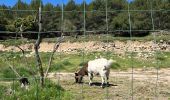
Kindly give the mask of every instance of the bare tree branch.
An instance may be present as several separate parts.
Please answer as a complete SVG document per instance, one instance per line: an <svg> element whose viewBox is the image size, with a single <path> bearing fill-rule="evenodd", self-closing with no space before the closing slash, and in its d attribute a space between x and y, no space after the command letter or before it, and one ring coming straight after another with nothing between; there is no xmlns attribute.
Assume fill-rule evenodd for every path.
<svg viewBox="0 0 170 100"><path fill-rule="evenodd" d="M37 66L39 71L40 77L40 82L43 87L44 84L44 74L42 66L42 63L39 55L39 51L38 51L41 40L40 36L40 32L38 35L38 38L34 46L35 54L37 62Z"/></svg>
<svg viewBox="0 0 170 100"><path fill-rule="evenodd" d="M24 61L29 69L29 74L30 72L32 76L33 75L35 77L34 75L35 73L30 67L28 63L28 61L25 55L25 51L19 46L15 46L20 49L24 58Z"/></svg>
<svg viewBox="0 0 170 100"><path fill-rule="evenodd" d="M9 62L8 63L6 58L4 62L10 67L10 68L15 74L17 77L21 78L21 76L14 68Z"/></svg>
<svg viewBox="0 0 170 100"><path fill-rule="evenodd" d="M55 44L53 48L53 51L50 57L47 69L45 75L45 79L47 77L49 69L50 69L53 57L58 48L59 48L60 44L64 37L60 37Z"/></svg>
<svg viewBox="0 0 170 100"><path fill-rule="evenodd" d="M44 85L44 74L41 60L39 55L39 51L38 51L40 43L41 43L41 37L42 25L41 16L42 18L41 13L41 7L39 7L39 27L38 40L37 38L36 42L34 46L35 54L37 62L37 67L39 71L40 77L40 83L43 88Z"/></svg>
<svg viewBox="0 0 170 100"><path fill-rule="evenodd" d="M20 49L22 53L23 57L25 55L25 51L19 46L17 45L16 47Z"/></svg>
<svg viewBox="0 0 170 100"><path fill-rule="evenodd" d="M7 63L9 66L13 71L16 75L16 77L17 75L20 79L21 77L19 74L14 68L11 64Z"/></svg>

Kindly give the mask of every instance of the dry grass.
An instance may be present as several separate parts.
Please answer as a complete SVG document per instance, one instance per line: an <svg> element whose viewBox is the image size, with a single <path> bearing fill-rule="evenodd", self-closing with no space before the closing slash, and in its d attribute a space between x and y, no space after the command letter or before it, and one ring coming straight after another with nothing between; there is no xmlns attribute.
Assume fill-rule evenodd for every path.
<svg viewBox="0 0 170 100"><path fill-rule="evenodd" d="M131 100L133 96L134 100L153 100L156 98L158 98L158 100L168 100L170 97L170 85L165 81L170 81L165 77L163 80L161 76L157 82L156 74L154 70L153 71L147 71L144 73L143 73L140 71L135 71L133 82L133 95L132 94L132 75L128 72L120 72L120 73L112 71L110 78L110 86L105 88L104 89L100 87L101 81L99 76L94 77L94 81L92 82L96 83L92 86L89 86L88 83L88 76L84 77L84 83L82 84L75 84L74 81L74 74L69 73L68 75L60 73L60 78L58 78L55 80L53 81L58 81L60 79L60 84L65 90L70 92L73 95L74 99L75 100L82 100L80 99L87 100L103 100L107 99L112 100ZM165 72L164 74L160 74L162 75L166 75Z"/></svg>

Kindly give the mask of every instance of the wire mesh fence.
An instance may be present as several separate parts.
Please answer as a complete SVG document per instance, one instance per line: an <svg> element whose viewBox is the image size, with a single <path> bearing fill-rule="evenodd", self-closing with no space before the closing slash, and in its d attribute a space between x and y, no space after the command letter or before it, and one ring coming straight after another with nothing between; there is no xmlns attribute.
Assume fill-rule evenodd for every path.
<svg viewBox="0 0 170 100"><path fill-rule="evenodd" d="M151 99L156 100L168 100L170 97L169 75L170 69L160 69L163 67L169 67L168 57L169 53L169 44L161 40L168 37L170 35L157 35L157 33L164 33L169 31L167 26L161 28L161 21L155 18L156 14L165 15L169 14L170 9L162 9L154 8L153 5L156 1L152 0L146 0L148 4L148 9L133 9L128 2L126 9L116 9L112 10L108 0L103 0L101 6L105 6L100 10L88 10L86 0L83 1L81 10L65 10L66 8L62 0L58 10L52 11L42 10L40 16L40 11L37 9L27 10L19 9L19 5L16 9L0 9L0 12L10 14L19 18L24 16L24 13L34 16L32 20L38 25L42 24L42 30L33 29L34 31L31 30L21 31L21 26L11 31L6 31L0 30L0 33L7 34L14 34L12 42L13 45L8 48L3 49L1 56L2 70L0 75L1 97L3 99L30 99L43 100L48 99L67 100L94 100L99 99L114 100L139 100ZM84 77L82 84L75 84L74 73L79 68L88 61L101 56L109 59L111 58L116 60L111 71L109 79L109 87L102 89L100 86L100 77L94 77L94 86L88 86L88 77ZM62 42L54 55L48 75L45 79L45 83L44 87L41 87L40 82L41 76L37 74L39 69L37 68L34 50L34 46L35 40L25 40L20 34L36 34L32 37L37 37L38 34L42 35L46 34L47 35L51 34L57 38L43 38L39 50L41 57L42 65L45 71L46 70L51 53L57 39L64 36L64 42ZM125 12L119 17L125 16L124 19L114 19L117 20L123 20L126 26L125 27L118 24L115 29L110 21L115 12ZM135 21L143 22L143 18L136 21L132 20L140 14L148 17L147 23L142 23L144 27L137 27L136 22ZM21 88L19 81L22 77L26 77L30 82L29 89L25 89ZM141 38L135 37L134 33L142 33L149 32L153 33L148 37ZM100 25L96 26L90 23L95 19L89 20L88 17L90 16L95 17ZM128 36L126 37L116 37L116 34L121 34L122 32ZM55 15L53 19L55 22L48 21L50 17L47 15ZM75 21L75 17L78 19L75 26L71 24L70 20ZM6 40L2 43L7 45L11 41ZM40 20L36 20L42 16L42 20L47 19L46 21L42 22ZM74 18L69 18L69 14L74 14ZM54 20L59 16L60 20ZM142 41L142 45L137 41ZM21 49L17 47L18 45L22 47ZM53 23L51 27L49 23ZM21 52L23 48L25 52ZM15 73L19 73L18 77ZM99 16L103 18L98 18Z"/></svg>

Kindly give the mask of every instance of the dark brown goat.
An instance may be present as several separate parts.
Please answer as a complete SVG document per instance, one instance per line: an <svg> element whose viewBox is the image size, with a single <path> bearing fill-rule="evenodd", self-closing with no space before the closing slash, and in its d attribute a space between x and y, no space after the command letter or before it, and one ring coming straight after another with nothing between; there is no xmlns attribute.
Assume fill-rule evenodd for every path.
<svg viewBox="0 0 170 100"><path fill-rule="evenodd" d="M30 81L29 83L28 78L22 77L23 78L19 79L20 85L21 83L21 88L23 88L28 89L28 85L30 85Z"/></svg>
<svg viewBox="0 0 170 100"><path fill-rule="evenodd" d="M88 65L88 63L86 63L79 71L75 73L75 82L77 83L81 83L83 78L83 76L88 75L88 69L87 71Z"/></svg>

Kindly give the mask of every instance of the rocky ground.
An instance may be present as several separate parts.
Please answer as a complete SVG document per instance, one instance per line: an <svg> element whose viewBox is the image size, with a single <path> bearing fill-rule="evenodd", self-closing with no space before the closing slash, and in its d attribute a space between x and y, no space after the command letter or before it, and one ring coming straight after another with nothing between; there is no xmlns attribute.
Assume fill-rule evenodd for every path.
<svg viewBox="0 0 170 100"><path fill-rule="evenodd" d="M146 52L163 51L170 51L170 44L163 41L158 42L160 43L155 43L152 41L143 42L135 41L116 41L107 43L103 42L89 41L91 42L76 42L72 43L68 42L62 43L61 42L60 49L58 49L58 52L70 53L74 53L78 52L82 50L84 50L88 52L99 51L111 51L116 53L117 54L123 55L126 52ZM39 51L42 52L51 52L53 49L54 43L41 42ZM13 51L11 50L18 52L21 50L16 47L14 46L7 46L9 47L4 46L6 45L0 44L0 51ZM34 52L34 44L32 43L30 44L24 44L19 46L26 51L29 51Z"/></svg>

